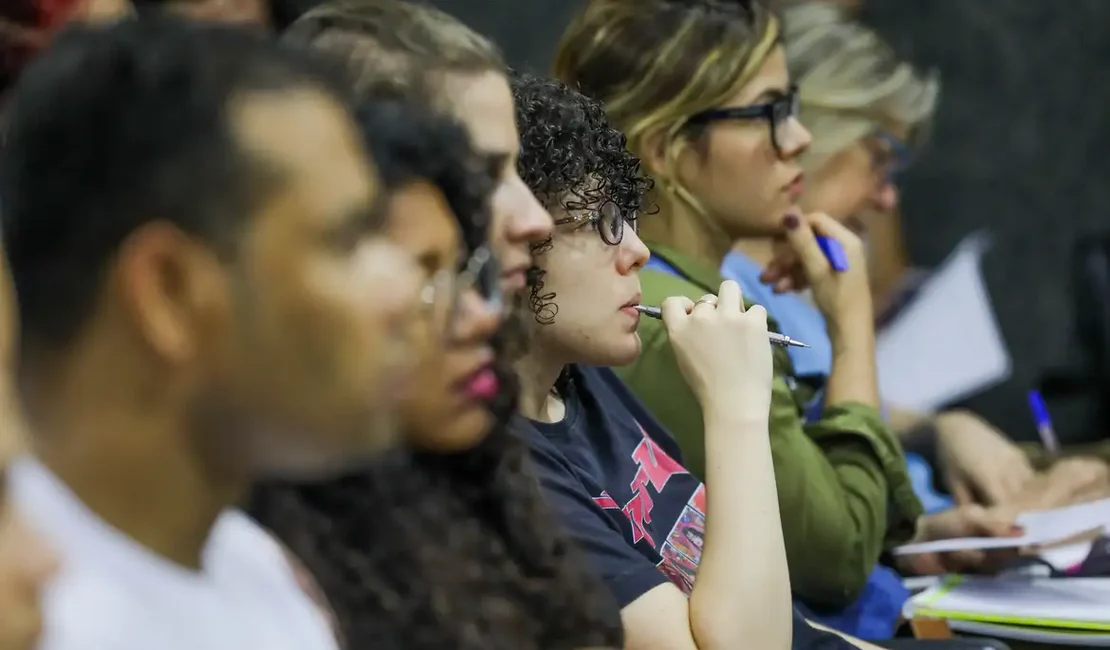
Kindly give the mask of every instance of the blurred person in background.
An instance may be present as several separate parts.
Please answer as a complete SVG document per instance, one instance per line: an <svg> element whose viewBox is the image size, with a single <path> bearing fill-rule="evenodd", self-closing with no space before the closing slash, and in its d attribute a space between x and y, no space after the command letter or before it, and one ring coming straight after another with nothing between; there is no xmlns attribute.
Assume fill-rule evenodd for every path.
<svg viewBox="0 0 1110 650"><path fill-rule="evenodd" d="M192 19L221 22L243 26L250 26L269 29L271 25L271 8L268 0L133 0L136 10L143 14L155 11L165 11L180 16Z"/></svg>
<svg viewBox="0 0 1110 650"><path fill-rule="evenodd" d="M856 22L843 8L822 1L794 4L783 12L786 62L799 89L800 118L811 132L814 140L800 159L807 178L800 203L803 211L822 211L866 238L869 224L892 218L898 202L897 176L910 164L914 141L927 128L937 103L939 83L900 61L873 31ZM974 494L987 504L1004 503L1018 493L1032 476L1030 462L993 427L967 411L932 414L908 413L888 406L885 413L893 429L904 437L927 422L935 432L944 484L960 503L975 502ZM830 374L834 351L820 310L800 294L784 293L789 277L774 286L761 281L767 266L775 262L777 243L772 237L741 239L723 262L722 273L740 282L749 297L766 306L784 334L809 343L811 348L788 350L797 375L820 389ZM936 499L936 507L951 505L945 499ZM932 490L919 491L926 500Z"/></svg>
<svg viewBox="0 0 1110 650"><path fill-rule="evenodd" d="M521 291L531 262L529 243L550 233L551 219L517 175L518 138L505 66L494 45L448 15L425 6L386 0L324 4L302 17L285 36L286 40L336 57L348 67L365 114L364 126L372 148L383 157L382 172L390 194L390 230L424 262L428 295L437 297L437 314L456 294L459 308L454 319L429 318L419 384L412 384L404 401L402 427L410 448L361 473L321 485L284 485L258 491L252 511L279 534L315 575L350 647L363 647L384 638L410 648L533 647L576 648L622 645L616 607L597 586L551 520L525 464L525 449L504 427L516 404L515 378L504 370L513 332L501 324L502 301ZM454 230L461 233L463 246L450 248ZM455 292L435 289L451 277Z"/></svg>
<svg viewBox="0 0 1110 650"><path fill-rule="evenodd" d="M17 76L33 56L43 48L54 34L70 21L111 19L131 13L132 9L128 0L5 0L0 6L0 109L7 90L13 85Z"/></svg>
<svg viewBox="0 0 1110 650"><path fill-rule="evenodd" d="M494 45L453 17L430 6L398 0L336 0L310 10L288 29L283 38L290 43L305 45L340 58L351 70L356 90L365 95L422 96L436 109L456 118L467 130L471 141L481 157L483 167L497 180L492 200L491 247L500 264L503 290L511 294L525 289L527 271L531 264L529 244L551 234L551 217L538 203L516 172L519 145L505 63Z"/></svg>
<svg viewBox="0 0 1110 650"><path fill-rule="evenodd" d="M800 159L807 178L800 204L804 211L823 211L866 239L871 260L901 243L887 236L897 217L899 175L908 168L936 110L940 82L902 62L874 31L856 21L849 10L830 2L812 1L791 4L782 14L787 65L799 89L800 118L814 138ZM1045 476L1035 477L1030 459L1002 433L971 412L960 410L931 414L910 412L887 405L884 410L891 426L911 448L920 450L937 464L942 485L957 503L1011 506L1037 505L1052 506L1105 495L1110 485L1110 472L1100 459L1071 458ZM824 317L812 301L794 292L782 292L789 280L777 287L760 281L766 266L774 261L778 244L771 238L751 238L740 240L722 264L722 273L740 282L748 297L765 306L784 334L810 344L810 349L788 349L796 374L820 387L824 384L832 365L832 349ZM952 501L934 493L932 485L920 485L917 492L930 512L951 506ZM876 227L883 233L878 239L870 237Z"/></svg>
<svg viewBox="0 0 1110 650"><path fill-rule="evenodd" d="M322 478L364 462L396 443L395 429L387 425L390 396L411 366L408 335L419 294L413 259L384 238L381 188L344 101L346 89L329 78L327 67L243 30L150 18L104 27L70 28L30 65L13 91L0 167L3 234L21 319L17 377L34 452L9 468L10 494L22 514L61 552L62 568L46 595L43 648L197 649L233 647L302 650L336 648L331 630L300 589L280 548L267 533L234 508L254 481L264 476Z"/></svg>
<svg viewBox="0 0 1110 650"><path fill-rule="evenodd" d="M798 377L785 350L776 348L776 376L770 410L771 442L793 591L800 602L830 614L829 622L853 630L866 617L869 637L890 635L905 596L896 575L875 569L882 551L905 541L1009 532L1010 525L975 507L926 518L912 489L900 444L880 416L875 365L873 317L862 243L849 229L824 213L803 214L799 204L804 186L801 160L813 138L800 123L778 22L761 3L705 0L690 3L613 1L592 3L574 19L562 39L555 63L555 75L603 102L656 183L657 215L643 221L641 232L653 255L641 276L645 304L658 304L667 296L684 295L692 299L716 291L722 279L718 269L733 243L748 238L782 238L795 264L782 271L806 277L830 330L834 354L821 411L806 410L815 391ZM679 443L694 474L705 477L704 424L698 401L681 375L661 322L643 318L638 326L644 349L636 362L617 371ZM850 270L835 274L817 249L816 234L838 239L849 258ZM874 615L842 617L838 610L855 605L863 595ZM944 557L946 568L962 567L970 558Z"/></svg>
<svg viewBox="0 0 1110 650"><path fill-rule="evenodd" d="M505 425L515 408L517 391L496 332L502 315L499 273L489 251L489 202L495 183L469 145L465 130L416 102L370 101L363 106L362 124L388 194L388 231L422 262L429 310L421 325L420 369L403 402L401 426L411 449L391 455L369 469L324 483L266 486L256 491L251 512L288 544L318 582L348 647L459 648L579 648L622 645L617 613L551 519L523 465L519 443L510 437Z"/></svg>
<svg viewBox="0 0 1110 650"><path fill-rule="evenodd" d="M11 461L25 450L23 423L10 385L15 334L15 318L12 293L5 260L0 251L0 650L31 650L36 647L41 628L41 594L49 579L56 569L57 559L50 545L30 528L8 496L6 472Z"/></svg>

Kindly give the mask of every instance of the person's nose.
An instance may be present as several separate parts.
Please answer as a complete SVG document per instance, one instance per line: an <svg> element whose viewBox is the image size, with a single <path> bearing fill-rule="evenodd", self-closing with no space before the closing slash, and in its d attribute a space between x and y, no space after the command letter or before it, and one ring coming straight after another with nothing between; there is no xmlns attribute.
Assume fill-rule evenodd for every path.
<svg viewBox="0 0 1110 650"><path fill-rule="evenodd" d="M504 214L502 218L505 238L510 244L517 246L543 240L550 236L554 227L551 215L543 206L515 171L505 180L504 197Z"/></svg>
<svg viewBox="0 0 1110 650"><path fill-rule="evenodd" d="M640 269L646 264L650 257L650 251L634 229L626 225L619 247L620 251L618 258L619 270L623 275Z"/></svg>
<svg viewBox="0 0 1110 650"><path fill-rule="evenodd" d="M785 137L780 138L781 156L785 159L792 159L800 155L809 147L812 142L812 135L797 117L791 117L787 122L785 130Z"/></svg>

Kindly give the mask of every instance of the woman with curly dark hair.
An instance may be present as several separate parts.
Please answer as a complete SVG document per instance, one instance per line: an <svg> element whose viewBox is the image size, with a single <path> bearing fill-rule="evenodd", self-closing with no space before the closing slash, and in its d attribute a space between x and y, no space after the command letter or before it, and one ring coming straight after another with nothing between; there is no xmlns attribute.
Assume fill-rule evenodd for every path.
<svg viewBox="0 0 1110 650"><path fill-rule="evenodd" d="M520 414L515 428L528 445L545 496L568 531L586 554L620 605L628 649L821 648L874 647L812 627L793 609L769 438L768 406L771 398L772 362L765 311L756 305L746 310L738 284L728 281L695 303L676 291L661 304L662 317L681 372L691 384L706 415L705 435L713 494L683 466L682 453L670 435L607 366L628 365L639 356L640 273L650 256L636 229L648 186L636 157L626 150L624 136L608 123L603 106L556 81L520 74L513 83L521 141L520 175L554 215L556 230L550 239L537 245L527 352L513 364L521 384Z"/></svg>
<svg viewBox="0 0 1110 650"><path fill-rule="evenodd" d="M529 649L621 647L618 610L557 529L525 464L525 450L505 427L515 406L515 381L502 360L500 340L491 337L500 317L500 278L488 252L488 203L494 182L468 146L465 130L405 103L373 103L363 113L363 126L390 196L389 229L426 264L430 282L425 293L430 308L418 376L404 402L402 426L411 447L358 474L323 485L269 485L258 490L250 511L276 534L308 568L333 611L347 648L462 649Z"/></svg>

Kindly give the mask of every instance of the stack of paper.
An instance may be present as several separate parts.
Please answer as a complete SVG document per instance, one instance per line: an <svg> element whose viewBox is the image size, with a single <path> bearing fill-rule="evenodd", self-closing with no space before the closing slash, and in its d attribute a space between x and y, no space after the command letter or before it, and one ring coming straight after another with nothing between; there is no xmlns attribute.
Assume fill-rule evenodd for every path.
<svg viewBox="0 0 1110 650"><path fill-rule="evenodd" d="M1072 541L1086 537L1090 538L1104 531L1110 524L1110 498L1089 503L1049 510L1025 513L1017 517L1017 523L1025 530L1021 537L998 538L976 537L958 538L906 545L893 549L895 555L907 555L965 550L982 550L1019 548L1032 549Z"/></svg>
<svg viewBox="0 0 1110 650"><path fill-rule="evenodd" d="M1110 647L1110 578L1076 578L1056 579L1034 578L991 578L951 577L939 586L930 589L911 599L906 608L906 617L944 618L953 629L1004 638L1090 647Z"/></svg>
<svg viewBox="0 0 1110 650"><path fill-rule="evenodd" d="M975 232L965 238L921 286L915 298L879 334L876 351L880 391L885 401L905 409L928 412L1004 381L1011 376L1012 361L998 322L982 275L980 261L990 243L985 232Z"/></svg>

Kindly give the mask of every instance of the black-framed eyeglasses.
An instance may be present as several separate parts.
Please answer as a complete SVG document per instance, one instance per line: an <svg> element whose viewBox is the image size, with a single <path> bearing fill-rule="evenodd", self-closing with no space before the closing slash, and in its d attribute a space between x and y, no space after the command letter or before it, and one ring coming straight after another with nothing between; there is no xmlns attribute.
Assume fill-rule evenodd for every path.
<svg viewBox="0 0 1110 650"><path fill-rule="evenodd" d="M612 201L604 201L597 210L591 210L588 214L568 217L554 220L554 225L581 224L588 223L597 230L603 242L614 247L622 242L626 223L636 232L637 215L634 213L630 215L624 215L618 205Z"/></svg>
<svg viewBox="0 0 1110 650"><path fill-rule="evenodd" d="M790 120L798 116L800 108L800 99L797 85L791 85L786 94L769 102L744 106L710 109L695 114L686 121L687 125L704 125L719 121L736 120L765 119L769 125L772 142L779 154L783 155L788 144L786 135L790 125Z"/></svg>
<svg viewBox="0 0 1110 650"><path fill-rule="evenodd" d="M500 282L500 265L488 246L483 245L474 251L460 270L444 269L434 274L421 290L421 301L437 323L441 323L449 330L460 316L462 295L467 291L474 290L482 301L486 302L491 308L500 311L504 304L504 297Z"/></svg>
<svg viewBox="0 0 1110 650"><path fill-rule="evenodd" d="M883 173L885 180L889 183L895 183L898 176L909 167L913 159L913 152L904 140L886 130L878 130L872 134L878 145L873 153L874 167Z"/></svg>

